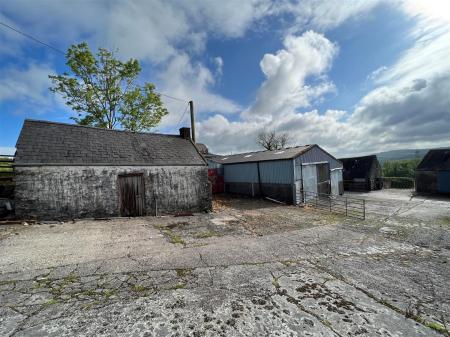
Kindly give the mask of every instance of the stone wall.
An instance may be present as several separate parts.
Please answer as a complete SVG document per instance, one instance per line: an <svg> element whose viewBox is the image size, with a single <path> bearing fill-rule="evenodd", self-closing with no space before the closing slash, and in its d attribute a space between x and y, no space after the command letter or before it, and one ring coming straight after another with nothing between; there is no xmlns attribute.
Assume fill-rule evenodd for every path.
<svg viewBox="0 0 450 337"><path fill-rule="evenodd" d="M16 195L16 215L21 218L27 218L50 219L119 216L118 175L126 173L143 173L145 182L145 206L147 215L154 215L156 198L159 213L172 213L186 211L200 212L211 210L211 196L206 166L160 166L148 167L132 166L128 167L102 166L43 166L39 167L15 167Z"/></svg>

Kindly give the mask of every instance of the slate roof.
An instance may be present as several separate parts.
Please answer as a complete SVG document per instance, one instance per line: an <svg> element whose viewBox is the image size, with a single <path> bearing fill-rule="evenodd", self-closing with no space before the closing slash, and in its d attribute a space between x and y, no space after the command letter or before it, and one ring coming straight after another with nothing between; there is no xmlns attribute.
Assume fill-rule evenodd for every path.
<svg viewBox="0 0 450 337"><path fill-rule="evenodd" d="M251 152L243 153L232 155L227 155L210 158L215 162L225 164L240 163L251 162L268 161L286 159L291 159L296 157L302 154L307 151L311 148L317 145L306 145L300 146L287 148L279 150Z"/></svg>
<svg viewBox="0 0 450 337"><path fill-rule="evenodd" d="M123 166L128 165L132 166L191 165L206 165L205 161L191 141L184 139L177 135L168 135L105 129L45 121L32 120L26 119L16 145L15 166L49 165L103 165L110 166L114 165Z"/></svg>
<svg viewBox="0 0 450 337"><path fill-rule="evenodd" d="M417 170L433 171L444 170L450 170L450 148L443 149L433 149L428 151L428 152L419 164Z"/></svg>
<svg viewBox="0 0 450 337"><path fill-rule="evenodd" d="M355 157L347 158L343 158L339 159L343 164L343 170L344 180L350 180L354 178L368 178L370 175L370 171L373 164L377 159L376 155L371 155L367 156Z"/></svg>

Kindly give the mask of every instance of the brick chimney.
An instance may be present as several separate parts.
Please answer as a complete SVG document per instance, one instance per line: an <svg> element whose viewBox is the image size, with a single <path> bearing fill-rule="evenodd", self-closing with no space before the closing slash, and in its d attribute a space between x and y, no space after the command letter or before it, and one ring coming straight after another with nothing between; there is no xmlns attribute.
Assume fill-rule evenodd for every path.
<svg viewBox="0 0 450 337"><path fill-rule="evenodd" d="M187 127L183 127L179 129L180 135L181 138L186 139L191 139L191 129Z"/></svg>

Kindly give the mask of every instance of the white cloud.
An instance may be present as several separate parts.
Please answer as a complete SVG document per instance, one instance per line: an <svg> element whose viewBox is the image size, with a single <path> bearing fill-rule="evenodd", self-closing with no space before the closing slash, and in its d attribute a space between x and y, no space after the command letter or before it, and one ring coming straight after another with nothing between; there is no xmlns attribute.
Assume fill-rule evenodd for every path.
<svg viewBox="0 0 450 337"><path fill-rule="evenodd" d="M57 46L63 50L72 43L88 40L97 47L117 48L122 56L136 58L153 62L162 62L177 54L180 48L189 52L202 52L209 34L220 37L233 38L242 36L254 22L269 13L270 1L262 0L247 1L231 0L219 4L215 1L200 0L187 2L182 0L164 1L159 0L113 1L100 1L90 2L88 6L83 2L67 2L48 0L38 1L19 0L2 3L2 15L15 18L13 25Z"/></svg>
<svg viewBox="0 0 450 337"><path fill-rule="evenodd" d="M223 113L233 113L237 112L241 109L238 104L210 91L216 80L210 70L199 63L193 64L187 54L181 54L174 56L160 75L160 79L162 91L170 92L172 96L194 100L197 117L201 118L203 114L216 112ZM179 121L180 113L175 113L178 111L183 112L180 109L180 103L166 98L165 102L171 112L163 120L162 127L173 125Z"/></svg>
<svg viewBox="0 0 450 337"><path fill-rule="evenodd" d="M289 32L294 33L300 32L306 29L312 29L318 31L326 31L338 27L343 23L351 19L356 20L364 18L372 10L381 3L388 1L384 0L349 1L335 0L326 0L322 1L312 0L285 0L276 2L271 12L280 13L288 13L294 17L294 24L290 25ZM391 0L391 3L399 1L397 0Z"/></svg>
<svg viewBox="0 0 450 337"><path fill-rule="evenodd" d="M334 84L324 79L319 84L309 85L305 81L310 77L318 78L328 70L334 57L338 50L337 46L323 36L312 31L307 31L300 36L288 35L284 40L284 49L280 50L274 54L265 54L259 65L267 80L260 87L255 102L248 110L243 112L243 117L248 118L258 117L263 119L272 118L286 112L292 111L298 108L309 107L312 101L326 93L334 90Z"/></svg>
<svg viewBox="0 0 450 337"><path fill-rule="evenodd" d="M0 69L0 102L14 100L23 104L43 106L48 108L52 107L55 102L52 95L49 91L50 82L48 78L49 74L54 73L54 70L48 65L39 65L34 63L30 63L24 69L8 67Z"/></svg>
<svg viewBox="0 0 450 337"><path fill-rule="evenodd" d="M367 80L376 82L388 69L386 66L381 66L373 71L367 76Z"/></svg>
<svg viewBox="0 0 450 337"><path fill-rule="evenodd" d="M222 115L215 115L200 124L200 140L213 145L213 151L220 152L250 150L256 147L255 139L259 131L266 128L288 131L294 144L319 142L319 136L325 143L336 143L336 136L328 132L322 132L327 125L342 129L343 124L340 120L347 114L341 111L328 111L321 116L316 110L297 114L296 109L309 107L313 101L334 90L334 85L323 76L330 67L333 59L338 51L338 47L320 34L308 31L299 36L289 35L284 40L284 48L273 54L265 54L260 63L261 70L266 77L259 90L255 102L240 114L241 120L232 122ZM311 85L306 82L310 79L316 80L317 84Z"/></svg>
<svg viewBox="0 0 450 337"><path fill-rule="evenodd" d="M223 71L223 67L224 63L222 58L219 56L213 58L213 61L216 67L216 74L220 77L222 75Z"/></svg>

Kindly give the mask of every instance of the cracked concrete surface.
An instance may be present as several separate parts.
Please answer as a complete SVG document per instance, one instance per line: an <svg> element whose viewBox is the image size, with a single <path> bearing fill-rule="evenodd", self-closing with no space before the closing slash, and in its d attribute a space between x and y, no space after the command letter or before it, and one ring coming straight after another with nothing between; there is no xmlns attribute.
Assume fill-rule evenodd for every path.
<svg viewBox="0 0 450 337"><path fill-rule="evenodd" d="M450 319L450 268L448 262L450 247L450 224L446 221L450 214L450 201L412 198L405 191L383 191L367 195L368 217L367 221L355 220L324 212L245 199L223 198L215 201L215 212L187 217L150 217L96 221L92 220L27 226L0 226L0 336L77 336L81 335L116 336L426 336L442 336Z"/></svg>

